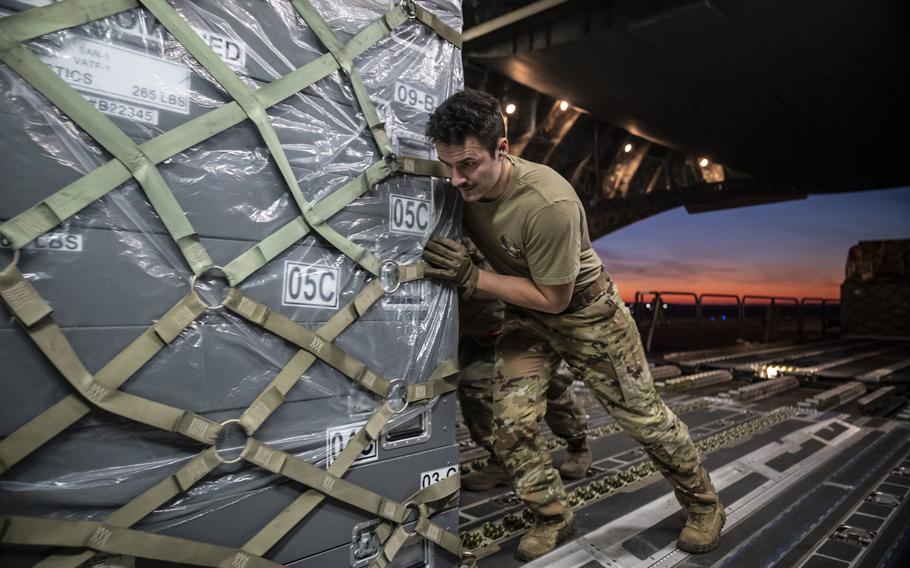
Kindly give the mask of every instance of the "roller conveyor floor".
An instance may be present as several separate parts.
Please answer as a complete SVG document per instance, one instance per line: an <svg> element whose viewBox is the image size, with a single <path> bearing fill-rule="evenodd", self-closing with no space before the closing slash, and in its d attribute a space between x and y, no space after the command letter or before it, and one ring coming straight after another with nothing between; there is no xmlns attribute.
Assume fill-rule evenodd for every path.
<svg viewBox="0 0 910 568"><path fill-rule="evenodd" d="M857 393L820 412L796 405L887 365L901 362L910 342L847 340L841 348L812 357L818 364L887 348L889 356L870 357L840 380L822 376L803 376L797 388L756 400L732 400L719 395L752 383L749 376L683 392L662 392L664 399L686 422L727 508L728 518L719 549L706 555L690 556L675 548L675 539L685 520L668 484L654 472L640 447L626 434L616 430L611 418L578 382L574 387L586 404L595 460L585 479L564 482L578 522L572 538L550 554L526 565L513 556L524 527L523 506L507 487L484 492L461 492L461 532L466 543L480 554L479 566L637 567L656 566L792 566L797 567L906 566L910 560L910 430L906 381L910 380L910 368L901 368L878 379L895 387L873 407L862 407ZM463 427L459 429L464 469L486 457L484 450L473 447ZM542 422L541 430L551 443L554 465L565 460L565 450ZM863 383L869 394L880 385L870 381ZM804 344L795 346L793 351L815 349ZM741 360L749 355L742 350L734 356ZM689 374L681 356L675 360ZM711 352L702 352L697 357L710 358Z"/></svg>

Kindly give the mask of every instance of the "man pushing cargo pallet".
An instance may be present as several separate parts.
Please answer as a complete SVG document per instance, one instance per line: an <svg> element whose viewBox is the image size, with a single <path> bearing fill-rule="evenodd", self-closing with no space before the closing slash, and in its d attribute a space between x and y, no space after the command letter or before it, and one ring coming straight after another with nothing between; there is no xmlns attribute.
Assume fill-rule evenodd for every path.
<svg viewBox="0 0 910 568"><path fill-rule="evenodd" d="M507 303L503 330L497 341L491 393L495 423L493 449L512 477L512 487L533 514L536 522L520 541L517 555L527 561L549 552L573 532L574 520L561 481L540 438L537 424L544 402L551 370L561 358L582 379L620 425L642 445L675 490L676 497L688 511L688 519L678 539L679 548L696 554L716 549L726 515L685 425L656 394L636 327L617 290L590 243L584 209L570 184L552 169L509 155L499 102L488 93L467 90L451 96L432 113L425 134L436 146L439 158L451 168L451 181L465 202L464 228L496 272L477 267L463 243L442 237L432 236L423 253L428 276L454 281L465 301L476 295L495 297Z"/></svg>

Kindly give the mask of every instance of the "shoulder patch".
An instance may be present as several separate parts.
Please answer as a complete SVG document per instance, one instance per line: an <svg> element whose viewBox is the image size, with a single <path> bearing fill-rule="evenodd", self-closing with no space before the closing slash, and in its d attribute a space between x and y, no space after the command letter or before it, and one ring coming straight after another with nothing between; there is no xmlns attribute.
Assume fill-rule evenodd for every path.
<svg viewBox="0 0 910 568"><path fill-rule="evenodd" d="M508 254L512 257L520 260L524 258L525 256L523 252L511 238L507 235L501 235L500 240L500 244L503 249Z"/></svg>

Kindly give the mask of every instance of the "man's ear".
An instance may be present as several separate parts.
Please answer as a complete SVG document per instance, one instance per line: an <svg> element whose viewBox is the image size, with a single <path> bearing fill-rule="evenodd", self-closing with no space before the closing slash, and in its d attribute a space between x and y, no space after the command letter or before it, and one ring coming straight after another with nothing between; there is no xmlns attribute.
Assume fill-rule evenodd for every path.
<svg viewBox="0 0 910 568"><path fill-rule="evenodd" d="M508 152L509 146L508 139L502 136L497 142L497 148L498 154L500 158L505 156Z"/></svg>

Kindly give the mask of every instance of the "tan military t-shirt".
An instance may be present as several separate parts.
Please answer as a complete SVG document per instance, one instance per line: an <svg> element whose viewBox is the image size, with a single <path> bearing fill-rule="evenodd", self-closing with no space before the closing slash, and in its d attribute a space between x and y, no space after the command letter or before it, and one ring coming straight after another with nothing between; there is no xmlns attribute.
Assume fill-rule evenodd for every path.
<svg viewBox="0 0 910 568"><path fill-rule="evenodd" d="M539 284L548 285L565 284L575 279L574 291L579 291L596 280L602 269L602 263L591 246L584 209L573 188L566 180L551 168L512 156L507 156L513 165L508 187L497 200L466 203L464 213L465 229L498 273L529 278Z"/></svg>

